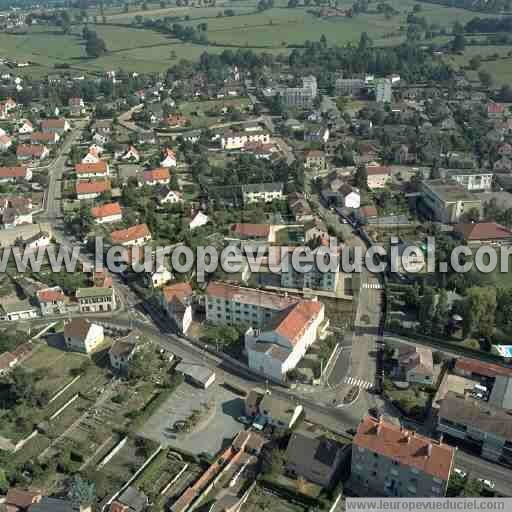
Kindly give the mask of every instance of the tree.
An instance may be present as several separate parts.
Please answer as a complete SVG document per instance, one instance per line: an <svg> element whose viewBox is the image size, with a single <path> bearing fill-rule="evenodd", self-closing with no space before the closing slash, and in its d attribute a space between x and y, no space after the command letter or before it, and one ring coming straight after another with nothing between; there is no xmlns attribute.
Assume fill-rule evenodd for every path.
<svg viewBox="0 0 512 512"><path fill-rule="evenodd" d="M493 79L491 74L486 71L482 70L478 72L478 77L484 87L489 88L491 87L493 83Z"/></svg>
<svg viewBox="0 0 512 512"><path fill-rule="evenodd" d="M76 474L72 479L69 491L68 496L76 510L92 505L95 499L95 487L94 483L87 482L86 480L82 479L80 475Z"/></svg>
<svg viewBox="0 0 512 512"><path fill-rule="evenodd" d="M427 332L432 332L434 317L436 312L435 295L433 287L425 287L423 295L419 304L418 319L422 328Z"/></svg>
<svg viewBox="0 0 512 512"><path fill-rule="evenodd" d="M89 57L96 58L106 53L107 49L106 46L105 41L97 36L95 32L91 32L94 36L89 37L86 42L86 52Z"/></svg>
<svg viewBox="0 0 512 512"><path fill-rule="evenodd" d="M453 53L460 53L464 52L466 44L466 42L465 38L463 34L456 34L451 44Z"/></svg>
<svg viewBox="0 0 512 512"><path fill-rule="evenodd" d="M464 334L466 337L476 333L481 336L489 337L493 334L495 325L497 303L496 290L490 287L473 287L466 290L465 306L464 310L463 325Z"/></svg>
<svg viewBox="0 0 512 512"><path fill-rule="evenodd" d="M472 57L469 62L469 66L474 70L478 70L480 67L482 63L482 58L480 55L476 55Z"/></svg>
<svg viewBox="0 0 512 512"><path fill-rule="evenodd" d="M367 169L365 165L364 164L360 164L357 168L354 177L354 185L361 190L367 190L368 186L368 178Z"/></svg>

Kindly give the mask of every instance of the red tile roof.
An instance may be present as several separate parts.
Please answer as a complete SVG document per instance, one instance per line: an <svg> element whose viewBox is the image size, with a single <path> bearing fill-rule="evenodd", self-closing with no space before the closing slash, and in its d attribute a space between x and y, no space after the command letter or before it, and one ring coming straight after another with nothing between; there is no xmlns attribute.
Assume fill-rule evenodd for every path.
<svg viewBox="0 0 512 512"><path fill-rule="evenodd" d="M274 310L282 310L298 302L298 299L256 289L241 287L216 281L211 281L208 285L206 292L208 297L220 298L247 304L252 304Z"/></svg>
<svg viewBox="0 0 512 512"><path fill-rule="evenodd" d="M244 237L268 238L270 231L270 224L238 223L231 225L231 229L235 234Z"/></svg>
<svg viewBox="0 0 512 512"><path fill-rule="evenodd" d="M109 180L101 180L103 181L79 182L76 185L76 191L77 195L80 194L103 193L103 192L111 190L111 184Z"/></svg>
<svg viewBox="0 0 512 512"><path fill-rule="evenodd" d="M191 296L192 294L192 288L189 283L182 282L184 283L178 283L168 286L163 287L162 292L167 303L176 299L180 301Z"/></svg>
<svg viewBox="0 0 512 512"><path fill-rule="evenodd" d="M0 178L23 178L26 176L27 172L27 168L22 166L18 166L14 167L0 167Z"/></svg>
<svg viewBox="0 0 512 512"><path fill-rule="evenodd" d="M43 129L46 128L64 128L66 123L65 119L46 119L42 121L41 122L41 126Z"/></svg>
<svg viewBox="0 0 512 512"><path fill-rule="evenodd" d="M118 202L108 203L98 206L91 208L91 213L93 217L98 218L102 218L111 216L115 215L119 215L122 213L121 208Z"/></svg>
<svg viewBox="0 0 512 512"><path fill-rule="evenodd" d="M43 145L21 144L17 146L16 152L17 156L40 156L48 149Z"/></svg>
<svg viewBox="0 0 512 512"><path fill-rule="evenodd" d="M288 308L279 320L274 330L279 334L289 340L293 346L301 339L304 333L309 326L310 322L316 318L321 311L323 307L322 303L315 301L302 301Z"/></svg>
<svg viewBox="0 0 512 512"><path fill-rule="evenodd" d="M52 132L33 132L31 135L31 141L40 142L46 142L55 141L57 136L57 134Z"/></svg>
<svg viewBox="0 0 512 512"><path fill-rule="evenodd" d="M170 174L168 168L155 168L157 169L148 170L144 171L143 175L144 181L149 182L167 180L167 182L170 178Z"/></svg>
<svg viewBox="0 0 512 512"><path fill-rule="evenodd" d="M386 457L403 465L416 468L425 473L448 482L453 464L455 451L452 447L422 436L385 421L366 416L359 425L353 441L354 445Z"/></svg>
<svg viewBox="0 0 512 512"><path fill-rule="evenodd" d="M140 238L151 237L151 234L147 225L145 224L141 224L133 226L126 229L111 232L111 237L112 243L120 243L135 240Z"/></svg>
<svg viewBox="0 0 512 512"><path fill-rule="evenodd" d="M90 174L94 173L99 174L103 174L107 173L108 169L107 163L101 159L98 163L81 163L75 165L75 171L78 175L83 174Z"/></svg>
<svg viewBox="0 0 512 512"><path fill-rule="evenodd" d="M46 302L61 301L65 300L65 296L62 290L52 289L44 289L37 292L37 297L40 302Z"/></svg>
<svg viewBox="0 0 512 512"><path fill-rule="evenodd" d="M512 230L494 222L484 222L482 223L477 223L459 224L454 227L455 231L462 235L466 241L487 240L500 240L510 238L512 238Z"/></svg>
<svg viewBox="0 0 512 512"><path fill-rule="evenodd" d="M7 492L6 500L6 504L21 508L22 509L27 509L30 505L34 503L39 502L42 496L41 492L35 491L36 492L19 489L13 488Z"/></svg>
<svg viewBox="0 0 512 512"><path fill-rule="evenodd" d="M365 206L360 208L360 210L361 214L367 218L376 217L378 216L377 208L373 206Z"/></svg>
<svg viewBox="0 0 512 512"><path fill-rule="evenodd" d="M505 109L504 105L500 103L489 103L487 107L487 109L488 113L497 114L499 114L504 113Z"/></svg>
<svg viewBox="0 0 512 512"><path fill-rule="evenodd" d="M455 365L455 371L467 373L476 374L487 377L493 378L497 376L507 376L512 377L512 368L507 368L502 366L473 359L463 358L457 358Z"/></svg>

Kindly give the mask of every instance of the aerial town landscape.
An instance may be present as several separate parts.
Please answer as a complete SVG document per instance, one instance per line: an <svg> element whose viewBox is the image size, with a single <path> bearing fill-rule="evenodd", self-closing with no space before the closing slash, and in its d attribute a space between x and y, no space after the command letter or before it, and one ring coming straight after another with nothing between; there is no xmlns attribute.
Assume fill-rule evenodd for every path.
<svg viewBox="0 0 512 512"><path fill-rule="evenodd" d="M0 0L0 512L342 512L352 498L482 498L489 500L512 497L512 271L509 267L512 251L512 2L508 0L166 0L159 2L103 0Z"/></svg>

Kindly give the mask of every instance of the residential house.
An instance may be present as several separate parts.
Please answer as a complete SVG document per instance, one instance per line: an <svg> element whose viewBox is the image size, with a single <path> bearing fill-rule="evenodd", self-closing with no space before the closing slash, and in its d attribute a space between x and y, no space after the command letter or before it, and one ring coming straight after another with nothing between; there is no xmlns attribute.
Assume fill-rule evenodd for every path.
<svg viewBox="0 0 512 512"><path fill-rule="evenodd" d="M18 359L14 355L9 352L5 352L0 355L0 376L4 376L8 374L18 363ZM12 510L17 510L21 509L21 507L17 509L12 506Z"/></svg>
<svg viewBox="0 0 512 512"><path fill-rule="evenodd" d="M37 318L39 314L38 307L34 306L27 301L19 301L18 300L11 302L5 302L2 304L0 304L0 320L16 321Z"/></svg>
<svg viewBox="0 0 512 512"><path fill-rule="evenodd" d="M97 161L99 162L91 163L81 163L75 165L75 172L78 179L105 178L109 175L109 167L106 161L102 160Z"/></svg>
<svg viewBox="0 0 512 512"><path fill-rule="evenodd" d="M271 391L265 391L254 387L248 394L245 400L245 416L255 419L258 425L264 426L268 425L276 430L283 432L289 431L295 426L297 422L303 415L304 411L303 407L283 398L272 395Z"/></svg>
<svg viewBox="0 0 512 512"><path fill-rule="evenodd" d="M59 286L49 288L45 288L37 291L36 296L41 312L42 316L49 316L63 314L67 313L67 298L62 290Z"/></svg>
<svg viewBox="0 0 512 512"><path fill-rule="evenodd" d="M493 172L481 171L470 169L439 169L442 177L455 181L461 185L467 190L471 192L476 191L491 191L493 183Z"/></svg>
<svg viewBox="0 0 512 512"><path fill-rule="evenodd" d="M78 512L92 512L92 508L89 506L81 506L78 510L70 500L64 499L59 499L43 496L41 500L32 505L28 508L28 512Z"/></svg>
<svg viewBox="0 0 512 512"><path fill-rule="evenodd" d="M0 183L12 182L23 181L30 181L32 177L32 170L24 166L17 166L15 167L0 167Z"/></svg>
<svg viewBox="0 0 512 512"><path fill-rule="evenodd" d="M480 222L478 223L474 223L458 224L454 226L454 233L459 235L466 243L470 247L477 247L481 245L492 246L507 246L512 244L512 230L494 222Z"/></svg>
<svg viewBox="0 0 512 512"><path fill-rule="evenodd" d="M512 171L512 159L511 159L507 156L502 156L501 158L494 163L494 171L498 173L508 173Z"/></svg>
<svg viewBox="0 0 512 512"><path fill-rule="evenodd" d="M434 385L434 368L432 350L425 347L418 347L410 345L401 345L398 351L397 359L398 367L398 377L404 379L406 382L425 385Z"/></svg>
<svg viewBox="0 0 512 512"><path fill-rule="evenodd" d="M157 191L157 198L160 205L167 204L175 204L183 202L183 198L181 192L177 191L171 190L167 187L163 187Z"/></svg>
<svg viewBox="0 0 512 512"><path fill-rule="evenodd" d="M7 197L0 199L0 211L1 221L3 229L12 229L23 224L32 224L33 221L32 216L32 200L21 197Z"/></svg>
<svg viewBox="0 0 512 512"><path fill-rule="evenodd" d="M91 322L84 318L75 318L65 323L64 328L64 339L67 349L88 354L104 342L104 331L102 326Z"/></svg>
<svg viewBox="0 0 512 512"><path fill-rule="evenodd" d="M269 203L275 200L284 200L283 189L283 182L271 182L269 183L261 183L249 185L242 185L242 195L244 204L251 204L260 202Z"/></svg>
<svg viewBox="0 0 512 512"><path fill-rule="evenodd" d="M360 206L361 198L359 190L353 187L342 180L335 179L329 183L328 187L322 188L321 195L328 207L335 206L349 208L359 208Z"/></svg>
<svg viewBox="0 0 512 512"><path fill-rule="evenodd" d="M58 143L60 139L60 135L56 132L32 132L30 136L30 140L31 144L43 144L54 145Z"/></svg>
<svg viewBox="0 0 512 512"><path fill-rule="evenodd" d="M376 82L375 96L377 103L390 103L392 100L392 84L390 79L381 79Z"/></svg>
<svg viewBox="0 0 512 512"><path fill-rule="evenodd" d="M376 207L374 206L362 206L364 207L360 207L360 208L356 214L357 218L359 219L361 223L365 224L378 218L378 212Z"/></svg>
<svg viewBox="0 0 512 512"><path fill-rule="evenodd" d="M275 231L271 225L269 224L241 223L237 223L230 226L230 230L233 235L234 236L243 240L250 240L264 242L271 242L275 241Z"/></svg>
<svg viewBox="0 0 512 512"><path fill-rule="evenodd" d="M506 464L512 463L512 423L510 419L510 411L487 402L449 391L441 401L438 417L437 429L439 433L467 442L485 459Z"/></svg>
<svg viewBox="0 0 512 512"><path fill-rule="evenodd" d="M91 208L91 214L97 224L104 224L120 222L122 221L122 213L120 205L117 201L113 203L108 203L98 206Z"/></svg>
<svg viewBox="0 0 512 512"><path fill-rule="evenodd" d="M454 374L467 378L477 380L481 380L482 378L489 379L494 379L500 376L511 378L512 376L512 368L475 359L463 358L455 358L455 365L453 370Z"/></svg>
<svg viewBox="0 0 512 512"><path fill-rule="evenodd" d="M192 321L192 303L193 291L189 283L184 282L162 287L161 303L163 308L169 317L174 323L180 332L185 333L188 331Z"/></svg>
<svg viewBox="0 0 512 512"><path fill-rule="evenodd" d="M129 364L136 352L141 341L142 337L141 333L138 331L133 331L121 338L116 339L109 350L109 358L111 367L120 374L126 374L129 368Z"/></svg>
<svg viewBox="0 0 512 512"><path fill-rule="evenodd" d="M385 188L385 187L391 180L391 170L389 167L377 165L369 165L366 167L367 173L367 183L370 190Z"/></svg>
<svg viewBox="0 0 512 512"><path fill-rule="evenodd" d="M82 115L85 111L85 104L83 99L79 97L71 97L68 101L68 105L70 113L73 116L78 116Z"/></svg>
<svg viewBox="0 0 512 512"><path fill-rule="evenodd" d="M168 148L166 148L163 153L163 157L161 161L160 162L160 166L166 168L175 167L177 166L177 162L176 153L172 150Z"/></svg>
<svg viewBox="0 0 512 512"><path fill-rule="evenodd" d="M111 191L111 184L109 180L99 180L97 181L80 181L76 183L75 188L77 199L81 200L85 200L94 199L98 197L103 193Z"/></svg>
<svg viewBox="0 0 512 512"><path fill-rule="evenodd" d="M84 164L95 164L100 162L101 160L99 155L98 152L94 149L89 148L85 156L82 158L81 163Z"/></svg>
<svg viewBox="0 0 512 512"><path fill-rule="evenodd" d="M205 225L209 222L209 218L207 215L200 211L196 212L192 212L188 227L189 227L189 231Z"/></svg>
<svg viewBox="0 0 512 512"><path fill-rule="evenodd" d="M276 93L285 107L292 108L307 108L311 106L317 96L318 92L317 79L311 75L302 78L302 86L296 87L280 87L276 89Z"/></svg>
<svg viewBox="0 0 512 512"><path fill-rule="evenodd" d="M392 271L402 273L402 272L415 273L421 272L426 263L425 256L423 250L419 248L415 242L403 240L401 242L391 244L395 247L392 248L391 257Z"/></svg>
<svg viewBox="0 0 512 512"><path fill-rule="evenodd" d="M438 441L420 435L380 418L366 416L359 425L352 446L351 473L349 486L356 495L372 497L386 496L416 498L440 498L445 497L454 463L455 449Z"/></svg>
<svg viewBox="0 0 512 512"><path fill-rule="evenodd" d="M165 167L157 168L156 169L146 170L143 173L143 180L144 184L151 186L160 185L168 185L170 181L170 174L169 169Z"/></svg>
<svg viewBox="0 0 512 512"><path fill-rule="evenodd" d="M285 455L285 473L293 478L301 478L327 489L331 489L336 483L339 478L340 469L344 459L344 447L332 439L325 437L315 437L308 433L294 432L290 437Z"/></svg>
<svg viewBox="0 0 512 512"><path fill-rule="evenodd" d="M465 190L463 186L455 182L441 179L427 180L420 183L421 200L424 207L434 220L447 223L458 223L464 214L473 213L479 218L481 214L482 205L481 200L471 193Z"/></svg>
<svg viewBox="0 0 512 512"><path fill-rule="evenodd" d="M5 500L5 504L7 508L6 512L26 512L31 505L41 501L42 495L40 491L31 491L15 488L10 488L7 493Z"/></svg>
<svg viewBox="0 0 512 512"><path fill-rule="evenodd" d="M101 120L96 120L94 124L92 130L96 134L100 134L110 139L113 129L113 119L103 119Z"/></svg>
<svg viewBox="0 0 512 512"><path fill-rule="evenodd" d="M148 285L155 289L160 288L170 282L174 278L171 272L165 268L156 271L152 273L147 274Z"/></svg>
<svg viewBox="0 0 512 512"><path fill-rule="evenodd" d="M326 165L326 160L324 151L314 150L309 150L304 153L304 167L308 169L315 169L320 170L325 169Z"/></svg>
<svg viewBox="0 0 512 512"><path fill-rule="evenodd" d="M96 313L109 312L115 310L116 306L116 297L114 289L111 287L90 287L86 288L81 288L77 289L75 295L79 305L79 309L81 313Z"/></svg>
<svg viewBox="0 0 512 512"><path fill-rule="evenodd" d="M363 79L353 78L340 78L342 77L336 79L335 84L336 94L340 96L359 96L363 91L366 87L366 83Z"/></svg>
<svg viewBox="0 0 512 512"><path fill-rule="evenodd" d="M232 129L225 129L220 137L220 143L223 150L243 149L246 145L251 143L266 144L270 144L270 134L266 131L262 130L236 131Z"/></svg>
<svg viewBox="0 0 512 512"><path fill-rule="evenodd" d="M130 145L126 151L121 157L122 160L125 160L135 162L139 162L140 160L140 155L137 149L132 145Z"/></svg>
<svg viewBox="0 0 512 512"><path fill-rule="evenodd" d="M17 130L19 135L24 135L31 134L34 130L34 128L32 124L29 120L24 120Z"/></svg>
<svg viewBox="0 0 512 512"><path fill-rule="evenodd" d="M500 119L504 117L505 111L505 105L498 103L492 102L487 105L487 112L489 119Z"/></svg>
<svg viewBox="0 0 512 512"><path fill-rule="evenodd" d="M303 194L299 193L293 193L288 195L288 205L294 217L295 221L302 223L310 222L314 219L314 215L312 210L308 202L305 198Z"/></svg>
<svg viewBox="0 0 512 512"><path fill-rule="evenodd" d="M325 144L328 142L330 136L330 132L329 128L325 127L309 127L304 130L304 141L311 142L319 142Z"/></svg>
<svg viewBox="0 0 512 512"><path fill-rule="evenodd" d="M70 122L65 119L61 118L62 119L45 119L41 121L41 130L44 132L57 132L60 136L71 129Z"/></svg>
<svg viewBox="0 0 512 512"><path fill-rule="evenodd" d="M113 245L132 246L140 246L145 244L152 239L151 232L146 224L138 224L140 225L135 225L128 228L112 232L110 236Z"/></svg>
<svg viewBox="0 0 512 512"><path fill-rule="evenodd" d="M98 132L96 132L92 137L93 142L102 146L106 145L110 140L110 136L109 134L105 134Z"/></svg>
<svg viewBox="0 0 512 512"><path fill-rule="evenodd" d="M12 138L5 134L4 135L0 135L0 152L4 152L8 150L12 145Z"/></svg>
<svg viewBox="0 0 512 512"><path fill-rule="evenodd" d="M504 143L499 146L497 151L498 155L502 156L506 156L508 157L512 156L512 145L508 143Z"/></svg>
<svg viewBox="0 0 512 512"><path fill-rule="evenodd" d="M16 155L19 160L43 160L49 156L50 152L48 148L44 145L40 144L36 145L32 144L19 144L16 149Z"/></svg>
<svg viewBox="0 0 512 512"><path fill-rule="evenodd" d="M141 491L129 485L111 504L110 507L110 512L144 512L147 508L149 504L148 497Z"/></svg>

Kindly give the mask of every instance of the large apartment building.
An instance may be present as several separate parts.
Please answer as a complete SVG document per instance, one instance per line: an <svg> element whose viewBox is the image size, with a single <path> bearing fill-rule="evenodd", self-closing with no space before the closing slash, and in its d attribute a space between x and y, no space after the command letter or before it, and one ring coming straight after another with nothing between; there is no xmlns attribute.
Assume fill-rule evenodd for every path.
<svg viewBox="0 0 512 512"><path fill-rule="evenodd" d="M309 76L302 78L302 87L293 87L279 88L278 93L283 104L287 107L291 107L306 108L311 106L318 93L317 81L314 76Z"/></svg>
<svg viewBox="0 0 512 512"><path fill-rule="evenodd" d="M480 217L482 207L481 200L471 193L467 191L464 187L455 181L440 179L436 179L421 182L420 189L422 202L434 220L445 223L455 223L459 221L463 215L475 210Z"/></svg>
<svg viewBox="0 0 512 512"><path fill-rule="evenodd" d="M379 418L368 416L361 421L352 445L352 452L350 486L355 493L361 496L384 496L416 498L441 497L445 496L454 461L455 450L450 446L420 435Z"/></svg>
<svg viewBox="0 0 512 512"><path fill-rule="evenodd" d="M481 452L483 458L498 462L512 463L512 413L508 410L498 407L487 402L460 395L450 391L443 399L439 410L437 430L441 433L462 440L472 445Z"/></svg>
<svg viewBox="0 0 512 512"><path fill-rule="evenodd" d="M245 347L250 368L276 381L286 380L286 374L297 366L310 346L315 342L324 324L324 305L316 300L302 300L255 289L245 288L218 282L211 282L208 286L206 296L206 320L217 324L240 325L250 326L245 337Z"/></svg>
<svg viewBox="0 0 512 512"><path fill-rule="evenodd" d="M114 289L110 287L90 287L88 288L79 288L76 292L76 298L79 304L80 313L96 313L113 311L116 307L116 299Z"/></svg>
<svg viewBox="0 0 512 512"><path fill-rule="evenodd" d="M468 192L479 191L491 191L493 182L493 173L486 171L480 171L472 169L441 169L441 174L447 178L455 181L464 187Z"/></svg>

